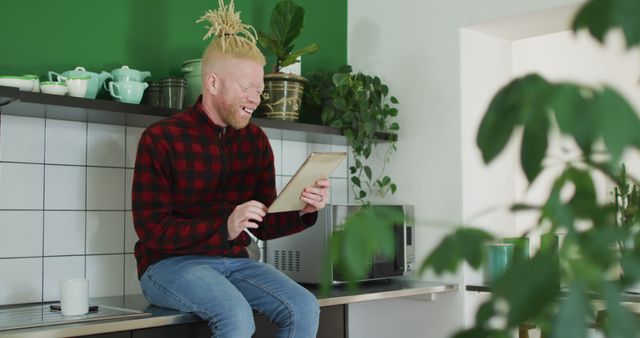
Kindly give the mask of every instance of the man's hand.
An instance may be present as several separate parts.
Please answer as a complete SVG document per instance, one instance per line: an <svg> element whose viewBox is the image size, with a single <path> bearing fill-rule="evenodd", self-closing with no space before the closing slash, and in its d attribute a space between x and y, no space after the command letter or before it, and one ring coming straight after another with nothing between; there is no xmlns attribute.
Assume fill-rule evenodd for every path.
<svg viewBox="0 0 640 338"><path fill-rule="evenodd" d="M329 200L330 193L329 189L330 185L330 181L327 179L321 179L313 186L308 187L304 189L301 195L301 200L307 203L301 211L302 214L314 212L321 209L325 207Z"/></svg>
<svg viewBox="0 0 640 338"><path fill-rule="evenodd" d="M258 224L254 221L261 222L266 214L267 207L258 201L252 200L239 205L234 208L234 210L229 217L227 222L228 240L233 240L246 228L258 228Z"/></svg>

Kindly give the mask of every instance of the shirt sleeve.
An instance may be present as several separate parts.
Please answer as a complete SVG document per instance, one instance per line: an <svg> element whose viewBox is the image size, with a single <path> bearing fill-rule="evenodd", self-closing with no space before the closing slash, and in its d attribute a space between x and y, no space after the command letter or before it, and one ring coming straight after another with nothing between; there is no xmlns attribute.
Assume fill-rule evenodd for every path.
<svg viewBox="0 0 640 338"><path fill-rule="evenodd" d="M292 212L269 213L265 216L257 229L249 229L257 238L263 240L272 239L299 232L315 224L317 217L317 212L300 215L299 211L290 211ZM276 197L274 159L273 152L267 139L262 148L261 157L261 167L255 199L268 206L272 204Z"/></svg>
<svg viewBox="0 0 640 338"><path fill-rule="evenodd" d="M171 152L170 147L165 140L147 129L140 138L136 160L132 190L132 211L135 229L141 242L150 249L167 254L191 254L206 253L216 250L224 250L229 249L229 243L226 222L232 210L230 206L224 203L219 203L196 217L190 218L179 217L173 214L173 202L171 188L172 179Z"/></svg>

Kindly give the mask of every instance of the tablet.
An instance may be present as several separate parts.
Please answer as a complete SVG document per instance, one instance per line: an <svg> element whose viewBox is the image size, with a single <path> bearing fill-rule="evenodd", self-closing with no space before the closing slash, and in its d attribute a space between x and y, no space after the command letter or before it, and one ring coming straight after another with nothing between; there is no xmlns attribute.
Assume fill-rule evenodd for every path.
<svg viewBox="0 0 640 338"><path fill-rule="evenodd" d="M312 152L287 184L266 212L271 213L300 210L304 208L306 202L302 201L300 197L302 192L306 187L314 185L319 179L328 179L337 167L347 156L346 152Z"/></svg>

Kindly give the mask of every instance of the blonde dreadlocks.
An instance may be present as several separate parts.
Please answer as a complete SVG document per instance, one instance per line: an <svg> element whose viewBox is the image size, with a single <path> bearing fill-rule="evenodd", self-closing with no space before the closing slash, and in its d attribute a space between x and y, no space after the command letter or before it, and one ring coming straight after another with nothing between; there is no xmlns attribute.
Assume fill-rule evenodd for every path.
<svg viewBox="0 0 640 338"><path fill-rule="evenodd" d="M233 0L226 6L223 0L218 0L219 8L213 11L211 10L206 11L204 15L197 20L196 23L207 21L212 25L207 27L208 31L203 38L204 40L213 36L213 40L206 49L203 56L203 70L210 71L215 62L226 57L230 57L246 59L253 61L263 66L266 64L266 59L256 45L257 37L256 31L252 26L242 23L240 19L240 12L235 12Z"/></svg>

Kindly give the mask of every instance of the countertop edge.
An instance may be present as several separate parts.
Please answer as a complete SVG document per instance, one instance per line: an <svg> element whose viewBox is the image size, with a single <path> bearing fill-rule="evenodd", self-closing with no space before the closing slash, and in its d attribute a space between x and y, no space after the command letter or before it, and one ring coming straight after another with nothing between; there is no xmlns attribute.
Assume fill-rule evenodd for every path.
<svg viewBox="0 0 640 338"><path fill-rule="evenodd" d="M49 338L91 335L152 328L156 327L197 322L203 320L193 314L163 309L158 313L151 312L150 316L146 317L129 319L125 318L79 323L20 329L4 331L0 331L0 338ZM360 302L421 296L447 292L453 292L459 290L459 286L455 283L410 282L399 289L392 289L388 290L380 289L360 293L340 295L317 299L320 307L350 304Z"/></svg>

